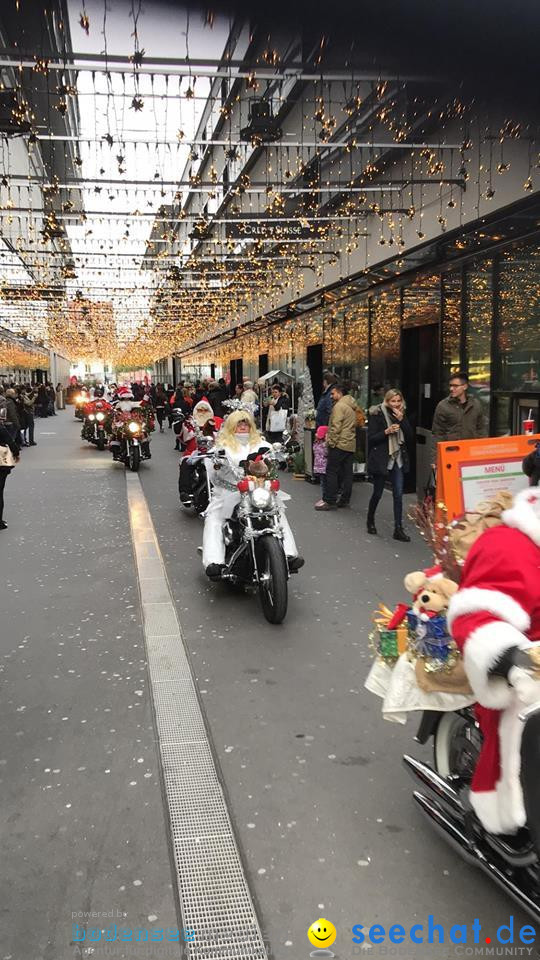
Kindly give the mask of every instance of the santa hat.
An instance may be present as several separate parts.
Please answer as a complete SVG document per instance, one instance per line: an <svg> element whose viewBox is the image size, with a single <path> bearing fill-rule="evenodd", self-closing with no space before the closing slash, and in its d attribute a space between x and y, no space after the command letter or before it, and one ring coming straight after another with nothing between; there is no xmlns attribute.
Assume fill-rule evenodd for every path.
<svg viewBox="0 0 540 960"><path fill-rule="evenodd" d="M443 578L443 571L441 565L436 565L429 568L424 569L423 572L427 580L429 581L441 579Z"/></svg>
<svg viewBox="0 0 540 960"><path fill-rule="evenodd" d="M133 396L132 392L129 388L124 386L119 388L117 392L118 397L124 399L132 398Z"/></svg>

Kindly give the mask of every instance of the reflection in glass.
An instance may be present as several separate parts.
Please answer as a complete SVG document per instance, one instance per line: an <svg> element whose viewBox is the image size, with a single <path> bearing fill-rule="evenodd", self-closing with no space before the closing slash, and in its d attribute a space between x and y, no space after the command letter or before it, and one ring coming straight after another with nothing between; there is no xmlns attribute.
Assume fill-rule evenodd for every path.
<svg viewBox="0 0 540 960"><path fill-rule="evenodd" d="M498 343L500 354L500 389L531 391L540 390L540 250L537 245L527 245L501 254L500 266L499 332Z"/></svg>
<svg viewBox="0 0 540 960"><path fill-rule="evenodd" d="M466 339L469 374L472 395L476 395L484 403L486 416L489 415L491 380L491 339L493 308L493 272L491 259L466 268Z"/></svg>
<svg viewBox="0 0 540 960"><path fill-rule="evenodd" d="M383 388L387 389L394 386L399 386L400 360L400 336L401 300L399 290L394 289L372 296L371 388L370 403L378 403L382 398Z"/></svg>
<svg viewBox="0 0 540 960"><path fill-rule="evenodd" d="M444 393L451 373L459 371L461 365L460 358L461 314L462 282L460 270L442 275L443 289L442 343L442 373L443 381L441 385Z"/></svg>

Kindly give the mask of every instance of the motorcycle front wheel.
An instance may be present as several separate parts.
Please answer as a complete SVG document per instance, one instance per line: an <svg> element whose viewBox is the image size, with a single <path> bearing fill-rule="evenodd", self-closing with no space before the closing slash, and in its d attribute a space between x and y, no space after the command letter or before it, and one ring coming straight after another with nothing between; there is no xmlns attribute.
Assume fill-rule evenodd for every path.
<svg viewBox="0 0 540 960"><path fill-rule="evenodd" d="M138 447L130 446L128 454L128 464L130 471L135 472L139 471L140 461L140 450Z"/></svg>
<svg viewBox="0 0 540 960"><path fill-rule="evenodd" d="M286 558L281 543L272 536L264 536L259 541L257 547L257 559L259 574L259 594L263 613L268 622L280 625L286 616L288 603L287 570Z"/></svg>
<svg viewBox="0 0 540 960"><path fill-rule="evenodd" d="M97 447L99 451L103 451L105 448L105 441L103 436L99 436L97 442Z"/></svg>

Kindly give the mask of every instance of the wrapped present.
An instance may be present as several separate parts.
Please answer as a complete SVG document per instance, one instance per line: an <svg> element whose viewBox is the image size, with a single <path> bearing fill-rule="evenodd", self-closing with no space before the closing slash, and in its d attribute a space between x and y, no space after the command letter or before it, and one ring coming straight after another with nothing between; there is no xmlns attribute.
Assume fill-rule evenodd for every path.
<svg viewBox="0 0 540 960"><path fill-rule="evenodd" d="M375 630L371 637L376 655L387 662L395 662L399 656L407 650L409 642L409 627L406 619L402 619L395 628L389 625L397 619L395 613L381 603L373 619L375 626Z"/></svg>
<svg viewBox="0 0 540 960"><path fill-rule="evenodd" d="M411 610L407 615L407 619L411 637L411 652L418 658L422 658L425 662L425 668L427 672L436 672L442 670L451 670L455 665L460 655L456 645L448 632L446 616L438 614L434 616L419 614Z"/></svg>

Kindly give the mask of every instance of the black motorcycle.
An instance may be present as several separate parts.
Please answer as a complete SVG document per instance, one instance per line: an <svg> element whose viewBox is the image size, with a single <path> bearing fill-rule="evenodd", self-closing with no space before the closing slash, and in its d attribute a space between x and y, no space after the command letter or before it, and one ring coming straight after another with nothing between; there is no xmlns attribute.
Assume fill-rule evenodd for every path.
<svg viewBox="0 0 540 960"><path fill-rule="evenodd" d="M290 573L283 545L283 533L281 523L281 513L277 496L280 485L279 480L269 478L267 466L261 460L257 463L247 462L245 475L236 484L241 497L239 503L235 505L232 516L223 523L222 534L225 545L225 564L220 576L223 581L244 586L258 591L264 617L272 624L280 624L286 616L288 604L288 581ZM226 457L214 456L214 468L218 469Z"/></svg>
<svg viewBox="0 0 540 960"><path fill-rule="evenodd" d="M196 454L183 458L179 465L179 478L178 485L180 502L183 509L187 511L192 511L201 516L208 507L211 495L211 486L207 466L208 451L199 449Z"/></svg>
<svg viewBox="0 0 540 960"><path fill-rule="evenodd" d="M528 824L514 835L490 834L482 825L473 810L468 799L470 785L482 743L481 733L472 707L449 713L425 710L415 740L423 745L433 738L433 767L410 756L403 757L405 766L415 782L414 799L430 822L444 838L468 863L480 867L540 923L540 751L540 685L539 681L539 703L523 709L519 720L524 724L521 745L521 781ZM521 651L519 665L531 670L531 661L525 651Z"/></svg>
<svg viewBox="0 0 540 960"><path fill-rule="evenodd" d="M81 438L96 445L98 450L103 451L107 443L107 432L106 428L107 414L103 411L98 411L95 413L91 413L84 418L83 425L81 432Z"/></svg>
<svg viewBox="0 0 540 960"><path fill-rule="evenodd" d="M109 445L113 456L113 461L121 461L131 471L136 473L139 469L141 461L151 459L149 433L145 420L133 417L129 417L122 423L113 424L112 438Z"/></svg>

